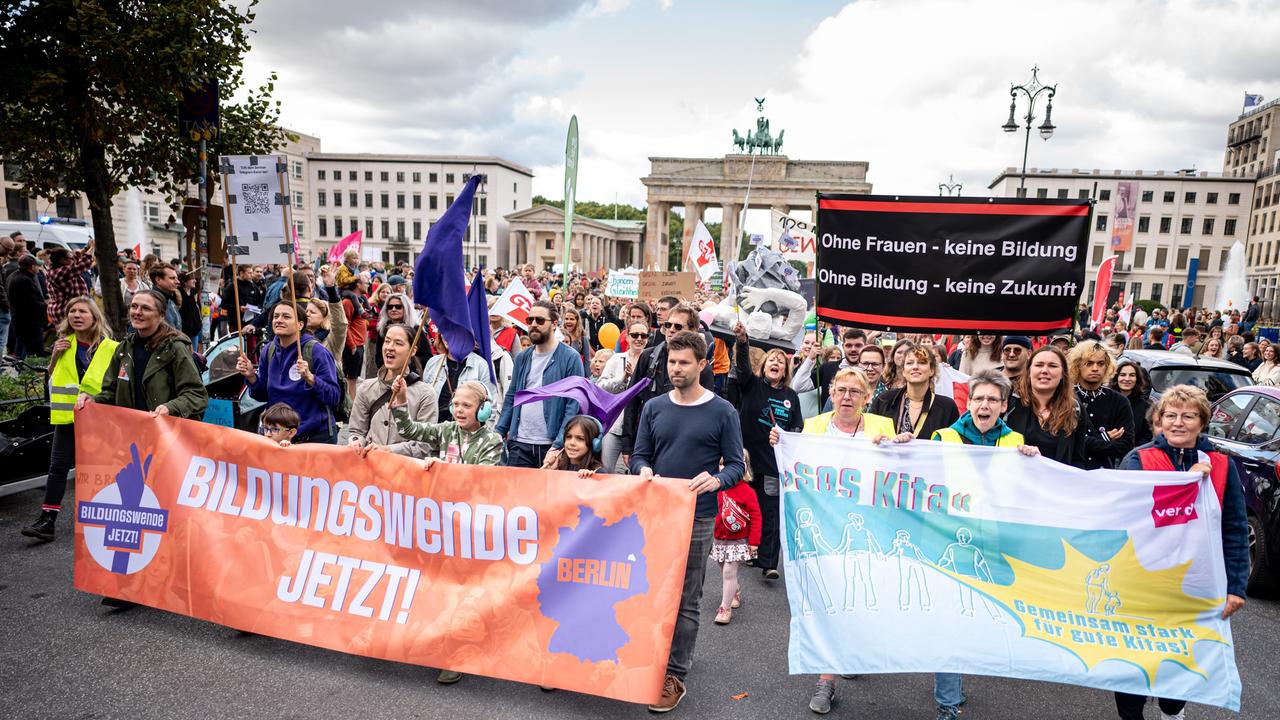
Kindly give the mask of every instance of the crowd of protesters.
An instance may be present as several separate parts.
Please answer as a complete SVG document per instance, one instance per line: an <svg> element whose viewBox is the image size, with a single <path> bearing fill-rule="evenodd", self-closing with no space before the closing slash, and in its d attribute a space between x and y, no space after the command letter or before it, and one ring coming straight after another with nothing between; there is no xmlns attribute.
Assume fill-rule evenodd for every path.
<svg viewBox="0 0 1280 720"><path fill-rule="evenodd" d="M420 459L427 470L441 462L571 470L592 483L620 473L681 478L698 498L666 680L656 712L673 711L683 696L699 628L703 575L709 557L719 562L726 583L715 622L728 625L741 601L739 568L753 565L769 583L779 578L778 475L772 447L784 431L895 442L934 441L1008 447L1082 468L1161 469L1164 465L1218 472L1194 458L1203 445L1208 405L1202 390L1173 387L1153 407L1144 368L1118 356L1128 348L1156 348L1228 360L1249 369L1258 384L1280 384L1278 347L1256 335L1261 313L1256 299L1240 311L1112 309L1094 326L1083 309L1077 330L1049 337L898 334L815 324L797 349L756 347L741 324L713 334L700 311L721 299L713 293L635 300L607 297L601 279L574 274L568 281L533 267L481 270L490 306L516 276L536 299L522 324L496 313L490 317L492 371L479 347L456 354L412 295L412 267L364 261L353 251L336 264L227 267L217 292L204 293L201 276L176 263L121 255L119 270L130 326L114 334L102 312L92 249L30 254L17 233L1 244L0 339L16 357L50 356L54 450L41 517L23 534L51 541L74 456L74 411L93 401L184 418L201 418L208 396L200 375L204 352L215 340L238 332L244 349L235 362L249 394L269 406L259 431L282 444L343 443L359 456L380 450ZM531 403L515 397L572 377L581 377L615 394L647 379L648 383L607 425L567 396L550 393ZM1243 604L1247 557L1243 501L1235 482L1224 499L1223 530L1230 613ZM938 674L934 699L939 719L956 718L964 701L960 675ZM963 407L936 388L945 366L971 377ZM826 714L835 702L835 675L818 679L809 708ZM1141 699L1117 695L1120 717L1141 717ZM1153 447L1170 458L1162 464L1139 452ZM457 682L462 676L446 669L439 682Z"/></svg>

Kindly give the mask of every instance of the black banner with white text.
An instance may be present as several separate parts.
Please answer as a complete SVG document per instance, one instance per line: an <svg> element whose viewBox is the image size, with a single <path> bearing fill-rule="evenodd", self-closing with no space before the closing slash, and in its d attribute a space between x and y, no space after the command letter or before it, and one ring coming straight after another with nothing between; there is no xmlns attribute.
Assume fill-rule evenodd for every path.
<svg viewBox="0 0 1280 720"><path fill-rule="evenodd" d="M1043 334L1071 327L1078 300L1084 291L1090 200L993 199L819 194L816 309L818 317L840 325L913 332L941 332L1007 334Z"/></svg>

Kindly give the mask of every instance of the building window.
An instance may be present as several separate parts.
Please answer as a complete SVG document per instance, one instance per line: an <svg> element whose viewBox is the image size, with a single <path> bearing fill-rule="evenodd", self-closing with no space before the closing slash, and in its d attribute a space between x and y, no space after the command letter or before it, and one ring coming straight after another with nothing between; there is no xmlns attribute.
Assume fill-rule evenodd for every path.
<svg viewBox="0 0 1280 720"><path fill-rule="evenodd" d="M1204 218L1202 222L1202 235L1212 235L1214 230L1215 218Z"/></svg>
<svg viewBox="0 0 1280 720"><path fill-rule="evenodd" d="M358 222L358 218L352 217L349 220L349 226L352 232L356 231L359 225ZM367 231L365 235L368 235Z"/></svg>
<svg viewBox="0 0 1280 720"><path fill-rule="evenodd" d="M1165 191L1163 194L1163 203L1170 203L1174 202L1175 198L1175 191Z"/></svg>
<svg viewBox="0 0 1280 720"><path fill-rule="evenodd" d="M396 172L396 183L403 183L405 175L404 172Z"/></svg>
<svg viewBox="0 0 1280 720"><path fill-rule="evenodd" d="M326 171L323 169L319 169L317 172L317 180L326 180Z"/></svg>
<svg viewBox="0 0 1280 720"><path fill-rule="evenodd" d="M445 202L446 208L452 205L455 197L451 194L447 194L445 197Z"/></svg>
<svg viewBox="0 0 1280 720"><path fill-rule="evenodd" d="M318 233L320 237L327 237L327 218L321 217L318 220Z"/></svg>
<svg viewBox="0 0 1280 720"><path fill-rule="evenodd" d="M1108 216L1100 214L1096 216L1095 223L1095 229L1098 231L1105 231L1107 228Z"/></svg>
<svg viewBox="0 0 1280 720"><path fill-rule="evenodd" d="M1091 265L1096 266L1101 264L1104 250L1104 245L1094 245L1092 249L1091 260Z"/></svg>
<svg viewBox="0 0 1280 720"><path fill-rule="evenodd" d="M1149 300L1156 302L1160 302L1163 289L1163 283L1153 283Z"/></svg>
<svg viewBox="0 0 1280 720"><path fill-rule="evenodd" d="M398 220L396 224L396 240L405 240L405 222L402 220Z"/></svg>
<svg viewBox="0 0 1280 720"><path fill-rule="evenodd" d="M1057 199L1068 199L1069 195L1069 189L1065 188L1060 188L1057 192Z"/></svg>
<svg viewBox="0 0 1280 720"><path fill-rule="evenodd" d="M1201 248L1198 254L1199 267L1203 270L1208 271L1210 263L1211 249L1207 248Z"/></svg>
<svg viewBox="0 0 1280 720"><path fill-rule="evenodd" d="M1089 189L1080 189L1078 192L1078 198L1083 200L1088 199L1089 195Z"/></svg>
<svg viewBox="0 0 1280 720"><path fill-rule="evenodd" d="M1165 270L1167 263L1167 259L1168 249L1164 247L1158 247L1156 250L1155 269L1160 270Z"/></svg>
<svg viewBox="0 0 1280 720"><path fill-rule="evenodd" d="M367 208L372 208L374 205L374 197L372 192L367 192L364 194L365 206Z"/></svg>
<svg viewBox="0 0 1280 720"><path fill-rule="evenodd" d="M149 201L144 201L143 206L145 220L150 223L161 223L160 217L161 213L159 202ZM71 217L71 215L62 215L60 211L59 217Z"/></svg>
<svg viewBox="0 0 1280 720"><path fill-rule="evenodd" d="M341 237L343 234L343 222L341 218L334 217L334 233L335 237Z"/></svg>
<svg viewBox="0 0 1280 720"><path fill-rule="evenodd" d="M421 209L421 195L417 194L412 195L412 208L416 210Z"/></svg>
<svg viewBox="0 0 1280 720"><path fill-rule="evenodd" d="M319 191L317 194L317 203L319 207L325 207L327 204L327 195L325 191Z"/></svg>
<svg viewBox="0 0 1280 720"><path fill-rule="evenodd" d="M1184 203L1191 204L1196 202L1196 192L1192 191L1188 191L1184 193Z"/></svg>
<svg viewBox="0 0 1280 720"><path fill-rule="evenodd" d="M451 173L446 173L446 184L453 184L455 181L455 174Z"/></svg>
<svg viewBox="0 0 1280 720"><path fill-rule="evenodd" d="M1146 246L1137 246L1134 251L1134 260L1133 267L1140 268L1145 266Z"/></svg>
<svg viewBox="0 0 1280 720"><path fill-rule="evenodd" d="M1229 193L1228 198L1228 205L1236 205L1240 204L1240 193Z"/></svg>
<svg viewBox="0 0 1280 720"><path fill-rule="evenodd" d="M333 207L342 207L342 193L339 191L333 191Z"/></svg>
<svg viewBox="0 0 1280 720"><path fill-rule="evenodd" d="M1141 192L1141 202L1153 202L1153 191L1149 190Z"/></svg>
<svg viewBox="0 0 1280 720"><path fill-rule="evenodd" d="M1191 234L1193 222L1193 218L1189 217L1183 217L1180 222L1180 234Z"/></svg>
<svg viewBox="0 0 1280 720"><path fill-rule="evenodd" d="M433 172L428 174L428 181L431 183L438 183L438 174Z"/></svg>
<svg viewBox="0 0 1280 720"><path fill-rule="evenodd" d="M294 222L294 231L298 237L305 237L304 226L304 222L299 220Z"/></svg>
<svg viewBox="0 0 1280 720"><path fill-rule="evenodd" d="M300 191L293 191L293 207L298 208L303 208L303 193Z"/></svg>
<svg viewBox="0 0 1280 720"><path fill-rule="evenodd" d="M1175 284L1173 287L1173 292L1170 301L1170 305L1179 306L1181 305L1184 286L1181 284Z"/></svg>
<svg viewBox="0 0 1280 720"><path fill-rule="evenodd" d="M1218 204L1219 193L1215 192L1208 192L1206 195L1206 204Z"/></svg>
<svg viewBox="0 0 1280 720"><path fill-rule="evenodd" d="M437 210L439 197L438 195L433 194L428 196L429 202L429 210Z"/></svg>
<svg viewBox="0 0 1280 720"><path fill-rule="evenodd" d="M405 201L406 199L404 194L397 194L396 201L396 205L397 209L405 209Z"/></svg>
<svg viewBox="0 0 1280 720"><path fill-rule="evenodd" d="M1140 233L1145 233L1149 232L1150 216L1140 216L1138 221L1137 230Z"/></svg>
<svg viewBox="0 0 1280 720"><path fill-rule="evenodd" d="M353 191L349 193L349 206L353 208L358 207L358 202L359 198L357 193Z"/></svg>
<svg viewBox="0 0 1280 720"><path fill-rule="evenodd" d="M1162 217L1160 220L1159 229L1159 233L1163 234L1167 234L1171 232L1171 217Z"/></svg>
<svg viewBox="0 0 1280 720"><path fill-rule="evenodd" d="M1225 271L1228 259L1228 252L1224 249L1220 254L1220 260L1219 264L1218 271L1221 272Z"/></svg>
<svg viewBox="0 0 1280 720"><path fill-rule="evenodd" d="M487 197L481 197L479 199L479 203L478 216L487 216Z"/></svg>
<svg viewBox="0 0 1280 720"><path fill-rule="evenodd" d="M1048 188L1037 188L1036 191L1036 197L1041 199L1048 198Z"/></svg>
<svg viewBox="0 0 1280 720"><path fill-rule="evenodd" d="M348 171L348 180L354 183L357 179L357 171ZM337 176L335 172L335 179L337 179Z"/></svg>
<svg viewBox="0 0 1280 720"><path fill-rule="evenodd" d="M1224 225L1224 235L1229 236L1234 236L1236 233L1236 218L1230 218L1225 220Z"/></svg>
<svg viewBox="0 0 1280 720"><path fill-rule="evenodd" d="M364 171L364 180L367 182L372 182L373 178L373 174L372 171Z"/></svg>
<svg viewBox="0 0 1280 720"><path fill-rule="evenodd" d="M1175 269L1180 270L1184 270L1187 268L1189 251L1187 248L1180 248L1177 252Z"/></svg>
<svg viewBox="0 0 1280 720"><path fill-rule="evenodd" d="M483 223L479 223L477 233L477 242L481 244L487 243L487 224Z"/></svg>
<svg viewBox="0 0 1280 720"><path fill-rule="evenodd" d="M517 209L517 200L513 199L512 202L512 207L513 211Z"/></svg>
<svg viewBox="0 0 1280 720"><path fill-rule="evenodd" d="M1130 291L1128 295L1128 300L1131 302L1136 300L1141 297L1142 282L1132 282L1130 285Z"/></svg>
<svg viewBox="0 0 1280 720"><path fill-rule="evenodd" d="M1099 198L1100 201L1110 201L1111 197L1111 193L1110 189L1105 189L1101 190L1100 189Z"/></svg>
<svg viewBox="0 0 1280 720"><path fill-rule="evenodd" d="M296 179L303 179L303 168L302 163L294 160L291 164L292 168L292 176Z"/></svg>
<svg viewBox="0 0 1280 720"><path fill-rule="evenodd" d="M389 193L380 193L380 203L382 208L389 208Z"/></svg>
<svg viewBox="0 0 1280 720"><path fill-rule="evenodd" d="M518 183L514 182L513 183L513 193L518 193Z"/></svg>
<svg viewBox="0 0 1280 720"><path fill-rule="evenodd" d="M386 238L390 236L390 221L386 219L382 219L380 223L383 237Z"/></svg>
<svg viewBox="0 0 1280 720"><path fill-rule="evenodd" d="M1027 191L1025 187L1020 187L1015 190L1015 198L1027 198Z"/></svg>
<svg viewBox="0 0 1280 720"><path fill-rule="evenodd" d="M389 173L386 171L380 171L380 181L386 183L389 179Z"/></svg>
<svg viewBox="0 0 1280 720"><path fill-rule="evenodd" d="M370 238L374 238L373 227L373 223L372 219L366 218L364 222L365 228L365 235ZM387 234L384 232L382 237L385 239Z"/></svg>
<svg viewBox="0 0 1280 720"><path fill-rule="evenodd" d="M554 237L550 237L545 240L545 249L550 250L554 250Z"/></svg>
<svg viewBox="0 0 1280 720"><path fill-rule="evenodd" d="M412 182L417 183L421 182L421 172L413 172L411 176L412 178Z"/></svg>
<svg viewBox="0 0 1280 720"><path fill-rule="evenodd" d="M422 234L421 231L421 221L416 220L412 222L413 236L414 239L420 239Z"/></svg>

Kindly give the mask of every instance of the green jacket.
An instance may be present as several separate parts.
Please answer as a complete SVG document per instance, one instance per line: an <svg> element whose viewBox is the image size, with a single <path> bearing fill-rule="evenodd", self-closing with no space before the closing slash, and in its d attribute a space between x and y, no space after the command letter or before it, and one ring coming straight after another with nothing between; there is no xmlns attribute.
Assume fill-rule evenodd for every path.
<svg viewBox="0 0 1280 720"><path fill-rule="evenodd" d="M498 465L502 463L504 445L501 437L495 432L482 424L476 431L469 433L463 431L456 422L422 423L411 420L405 406L399 406L392 411L400 435L407 440L420 441L429 447L431 457L445 458L451 443L459 447L460 463L474 465Z"/></svg>
<svg viewBox="0 0 1280 720"><path fill-rule="evenodd" d="M156 332L167 332L156 345L142 379L146 407L140 408L134 406L133 383L139 381L134 367L133 348L138 338L137 333L131 333L119 344L103 378L102 390L94 401L116 406L151 411L164 404L172 416L200 420L207 406L208 394L193 359L189 340L181 334L163 327Z"/></svg>

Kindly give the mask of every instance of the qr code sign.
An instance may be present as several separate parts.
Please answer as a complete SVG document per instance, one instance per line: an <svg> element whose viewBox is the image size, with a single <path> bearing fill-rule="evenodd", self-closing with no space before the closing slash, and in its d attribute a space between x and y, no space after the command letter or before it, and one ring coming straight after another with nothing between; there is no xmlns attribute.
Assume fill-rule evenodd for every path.
<svg viewBox="0 0 1280 720"><path fill-rule="evenodd" d="M270 200L269 185L265 183L255 183L241 185L241 197L244 207L245 214L270 214Z"/></svg>

